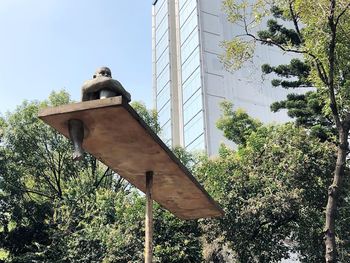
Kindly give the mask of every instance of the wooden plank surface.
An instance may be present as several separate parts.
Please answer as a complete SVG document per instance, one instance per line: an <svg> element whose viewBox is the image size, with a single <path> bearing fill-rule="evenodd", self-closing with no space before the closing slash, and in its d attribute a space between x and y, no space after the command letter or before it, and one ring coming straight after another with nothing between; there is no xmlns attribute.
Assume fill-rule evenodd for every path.
<svg viewBox="0 0 350 263"><path fill-rule="evenodd" d="M105 99L89 101L44 109L39 114L39 118L69 138L68 126L67 124L70 119L79 119L84 122L85 134L83 148L142 191L146 192L146 180L145 175L147 171L153 171L153 199L178 217L184 219L191 219L223 216L223 211L219 206L208 194L192 175L181 163L154 132L144 122L131 106L126 103L120 96Z"/></svg>

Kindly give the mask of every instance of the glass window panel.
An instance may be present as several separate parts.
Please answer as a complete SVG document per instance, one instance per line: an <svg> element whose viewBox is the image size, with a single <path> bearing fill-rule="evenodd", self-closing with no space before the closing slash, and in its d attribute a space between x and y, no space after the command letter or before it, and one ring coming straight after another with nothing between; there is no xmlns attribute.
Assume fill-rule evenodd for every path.
<svg viewBox="0 0 350 263"><path fill-rule="evenodd" d="M198 46L195 50L184 63L182 67L182 81L185 82L197 68L199 66L200 60L199 53L199 49Z"/></svg>
<svg viewBox="0 0 350 263"><path fill-rule="evenodd" d="M184 63L192 52L193 52L195 48L199 46L198 34L198 30L194 30L189 37L184 43L181 48L181 57L182 63Z"/></svg>
<svg viewBox="0 0 350 263"><path fill-rule="evenodd" d="M169 65L166 66L166 67L157 78L157 92L159 93L168 82L169 82L170 78L169 69Z"/></svg>
<svg viewBox="0 0 350 263"><path fill-rule="evenodd" d="M196 151L205 150L205 144L204 137L204 133L201 135L191 143L187 146L186 145L186 150L189 151Z"/></svg>
<svg viewBox="0 0 350 263"><path fill-rule="evenodd" d="M162 24L163 23L168 20L167 17L168 17L168 13L167 8L162 8L158 14L156 16L156 28L160 27ZM163 5L166 6L168 5Z"/></svg>
<svg viewBox="0 0 350 263"><path fill-rule="evenodd" d="M201 86L200 67L197 67L197 68L188 79L184 82L182 86L183 88L183 102L185 103Z"/></svg>
<svg viewBox="0 0 350 263"><path fill-rule="evenodd" d="M160 126L162 126L167 122L170 120L170 114L171 116L170 111L171 113L170 106L170 101L168 101L168 103L163 107L161 111L158 112Z"/></svg>
<svg viewBox="0 0 350 263"><path fill-rule="evenodd" d="M196 7L197 3L196 0L188 0L181 9L180 14L180 25L182 25L189 17L193 11ZM194 15L196 15L197 12L196 11Z"/></svg>
<svg viewBox="0 0 350 263"><path fill-rule="evenodd" d="M164 51L169 45L168 35L168 31L166 31L166 32L160 40L156 45L156 60L158 60L161 55L162 55Z"/></svg>
<svg viewBox="0 0 350 263"><path fill-rule="evenodd" d="M166 103L170 100L170 82L168 82L168 83L160 92L157 96L157 109L160 110L161 110Z"/></svg>
<svg viewBox="0 0 350 263"><path fill-rule="evenodd" d="M185 124L191 120L197 113L203 109L201 88L200 90L199 88L196 93L184 104L184 122Z"/></svg>
<svg viewBox="0 0 350 263"><path fill-rule="evenodd" d="M189 145L192 141L193 141L200 135L204 132L203 116L203 112L201 111L191 120L185 125L184 130L184 134L185 146Z"/></svg>
<svg viewBox="0 0 350 263"><path fill-rule="evenodd" d="M166 66L169 64L169 48L166 48L166 49L161 55L156 63L156 66L157 74L161 74L161 73L165 67Z"/></svg>
<svg viewBox="0 0 350 263"><path fill-rule="evenodd" d="M167 0L161 0L157 2L155 6L155 11L156 17L158 17L162 18L164 14L164 12L166 12L168 8L167 7Z"/></svg>
<svg viewBox="0 0 350 263"><path fill-rule="evenodd" d="M197 18L196 11L193 11L190 16L184 23L181 27L180 32L180 36L181 44L183 43L195 28L197 28L198 24L198 20Z"/></svg>
<svg viewBox="0 0 350 263"><path fill-rule="evenodd" d="M169 141L171 145L172 130L171 127L171 121L169 120L168 122L164 124L161 128L160 136L164 142L166 142L168 145Z"/></svg>
<svg viewBox="0 0 350 263"><path fill-rule="evenodd" d="M168 14L166 11L162 17L158 16L156 16L155 20L155 24L156 32L158 32L162 29L159 28L163 27L167 28L168 24Z"/></svg>
<svg viewBox="0 0 350 263"><path fill-rule="evenodd" d="M163 19L158 26L157 30L156 31L156 43L159 44L157 43L161 40L165 33L166 32L168 31L168 19Z"/></svg>
<svg viewBox="0 0 350 263"><path fill-rule="evenodd" d="M188 0L179 0L179 10L183 8L182 7L186 4Z"/></svg>
<svg viewBox="0 0 350 263"><path fill-rule="evenodd" d="M158 0L154 6L155 6L155 13L157 13L162 6L167 0Z"/></svg>

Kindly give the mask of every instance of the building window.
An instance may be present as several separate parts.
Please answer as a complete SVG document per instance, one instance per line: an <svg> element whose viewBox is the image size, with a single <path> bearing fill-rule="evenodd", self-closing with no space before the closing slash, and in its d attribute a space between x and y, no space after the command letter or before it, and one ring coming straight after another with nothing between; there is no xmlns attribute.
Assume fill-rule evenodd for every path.
<svg viewBox="0 0 350 263"><path fill-rule="evenodd" d="M196 117L197 113L203 109L201 89L198 89L196 93L192 95L190 99L184 104L184 120L185 126L195 115Z"/></svg>
<svg viewBox="0 0 350 263"><path fill-rule="evenodd" d="M180 25L183 25L185 21L189 18L192 13L196 8L197 3L196 0L187 0L184 5L180 5ZM195 11L194 15L198 14Z"/></svg>
<svg viewBox="0 0 350 263"><path fill-rule="evenodd" d="M168 82L166 86L161 90L157 96L157 107L158 111L160 111L170 99L170 82Z"/></svg>
<svg viewBox="0 0 350 263"><path fill-rule="evenodd" d="M185 125L184 129L184 133L185 147L187 147L189 145L201 135L203 134L204 130L203 115L203 111L201 111Z"/></svg>
<svg viewBox="0 0 350 263"><path fill-rule="evenodd" d="M201 135L191 143L192 144L187 145L186 150L188 151L192 151L205 150L205 147L204 134Z"/></svg>
<svg viewBox="0 0 350 263"><path fill-rule="evenodd" d="M199 52L199 48L196 48L193 52L182 65L182 81L185 82L197 68L199 66L200 62Z"/></svg>
<svg viewBox="0 0 350 263"><path fill-rule="evenodd" d="M171 111L170 106L171 104L169 100L158 113L159 121L161 127L167 122L171 119Z"/></svg>
<svg viewBox="0 0 350 263"><path fill-rule="evenodd" d="M201 88L201 82L200 71L200 67L198 66L197 68L186 81L182 84L183 88L183 102L186 103L186 102L197 90Z"/></svg>
<svg viewBox="0 0 350 263"><path fill-rule="evenodd" d="M157 62L156 63L157 74L158 72L159 74L164 70L167 65L169 65L169 48L167 47L160 56Z"/></svg>
<svg viewBox="0 0 350 263"><path fill-rule="evenodd" d="M169 146L171 146L172 131L171 128L171 120L168 121L168 122L164 124L161 128L161 131L160 136L165 143Z"/></svg>
<svg viewBox="0 0 350 263"><path fill-rule="evenodd" d="M198 36L198 32L197 31L193 31L186 41L185 41L181 47L181 57L183 62L187 59L192 52L199 46Z"/></svg>

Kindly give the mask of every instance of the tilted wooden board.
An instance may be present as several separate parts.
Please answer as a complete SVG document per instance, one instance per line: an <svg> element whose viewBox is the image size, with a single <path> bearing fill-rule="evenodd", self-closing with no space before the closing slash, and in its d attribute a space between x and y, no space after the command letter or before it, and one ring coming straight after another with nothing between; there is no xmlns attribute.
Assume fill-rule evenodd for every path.
<svg viewBox="0 0 350 263"><path fill-rule="evenodd" d="M83 148L143 192L145 192L145 172L154 171L153 194L153 199L178 217L184 219L191 219L223 216L223 211L191 174L161 140L140 117L131 106L126 103L121 96L104 99L89 101L40 110L39 118L69 138L68 123L69 119L79 119L84 122L85 130L85 136L83 144Z"/></svg>

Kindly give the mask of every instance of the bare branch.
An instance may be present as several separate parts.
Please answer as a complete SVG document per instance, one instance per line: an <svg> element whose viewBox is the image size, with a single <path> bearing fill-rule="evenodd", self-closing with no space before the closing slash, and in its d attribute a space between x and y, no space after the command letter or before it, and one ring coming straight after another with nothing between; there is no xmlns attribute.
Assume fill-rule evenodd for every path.
<svg viewBox="0 0 350 263"><path fill-rule="evenodd" d="M96 188L98 188L101 183L105 177L106 178L108 176L112 175L112 170L108 167L105 171L101 178L99 180L95 185Z"/></svg>
<svg viewBox="0 0 350 263"><path fill-rule="evenodd" d="M350 6L350 2L348 2L345 7L340 13L337 17L336 20L335 25L337 26L341 17L342 17L349 8Z"/></svg>
<svg viewBox="0 0 350 263"><path fill-rule="evenodd" d="M289 1L289 6L290 14L291 14L294 26L300 41L302 42L302 37L299 26L296 13L294 11L293 6L293 2L295 1Z"/></svg>
<svg viewBox="0 0 350 263"><path fill-rule="evenodd" d="M23 189L25 190L21 190L24 191L26 193L30 193L42 196L50 199L54 199L54 197L44 193L31 189Z"/></svg>
<svg viewBox="0 0 350 263"><path fill-rule="evenodd" d="M54 199L54 197L47 194L33 189L29 189L25 187L24 186L20 187L11 183L7 181L5 181L5 184L10 185L12 187L13 187L22 192L25 193L29 194L30 193L42 196L50 199Z"/></svg>
<svg viewBox="0 0 350 263"><path fill-rule="evenodd" d="M335 95L334 74L335 68L335 54L336 40L337 28L334 20L335 8L336 4L335 0L331 0L330 3L330 13L328 17L328 24L331 30L330 34L331 40L330 38L329 49L328 57L329 67L329 74L328 85L330 101L330 107L338 130L341 129L341 123L340 119L336 100Z"/></svg>
<svg viewBox="0 0 350 263"><path fill-rule="evenodd" d="M309 56L314 60L319 76L326 86L327 84L328 86L328 79L326 71L322 63L317 57L317 56L308 51L305 51L297 49L287 48L282 45L271 40L267 40L258 38L254 35L248 32L247 27L246 30L246 36L248 36L252 38L256 41L261 43L275 46L279 48L283 51L286 52L290 52L300 54L305 54Z"/></svg>

